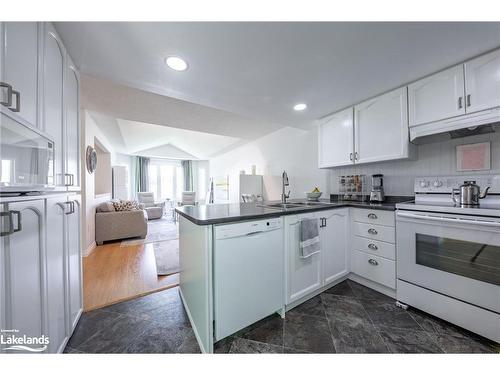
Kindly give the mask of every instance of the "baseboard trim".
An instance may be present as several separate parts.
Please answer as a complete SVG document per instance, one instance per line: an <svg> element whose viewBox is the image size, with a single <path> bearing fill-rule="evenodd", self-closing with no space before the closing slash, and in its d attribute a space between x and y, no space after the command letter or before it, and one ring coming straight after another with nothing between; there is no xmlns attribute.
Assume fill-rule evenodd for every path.
<svg viewBox="0 0 500 375"><path fill-rule="evenodd" d="M86 257L90 255L97 247L97 245L95 241L94 241L83 251L85 252L81 255L84 257Z"/></svg>

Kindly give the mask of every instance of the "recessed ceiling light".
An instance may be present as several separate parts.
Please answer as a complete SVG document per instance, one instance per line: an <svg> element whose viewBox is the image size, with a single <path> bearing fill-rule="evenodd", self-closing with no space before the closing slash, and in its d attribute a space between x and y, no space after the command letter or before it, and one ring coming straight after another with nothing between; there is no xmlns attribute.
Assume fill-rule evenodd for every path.
<svg viewBox="0 0 500 375"><path fill-rule="evenodd" d="M304 103L300 103L295 105L294 105L293 109L296 111L302 111L306 109L307 107L308 106Z"/></svg>
<svg viewBox="0 0 500 375"><path fill-rule="evenodd" d="M178 71L182 71L186 70L188 66L185 60L177 56L171 56L166 58L166 62L167 66L174 70Z"/></svg>

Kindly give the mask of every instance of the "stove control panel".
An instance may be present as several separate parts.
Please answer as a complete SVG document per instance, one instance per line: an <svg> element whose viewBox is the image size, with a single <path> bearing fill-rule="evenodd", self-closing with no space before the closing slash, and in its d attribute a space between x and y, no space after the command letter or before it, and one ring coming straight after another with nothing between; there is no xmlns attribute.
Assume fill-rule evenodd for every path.
<svg viewBox="0 0 500 375"><path fill-rule="evenodd" d="M490 188L489 193L500 194L500 175L462 175L458 176L444 176L422 177L416 178L414 184L414 193L451 193L454 188L458 188L466 181L475 181L482 191L489 186Z"/></svg>

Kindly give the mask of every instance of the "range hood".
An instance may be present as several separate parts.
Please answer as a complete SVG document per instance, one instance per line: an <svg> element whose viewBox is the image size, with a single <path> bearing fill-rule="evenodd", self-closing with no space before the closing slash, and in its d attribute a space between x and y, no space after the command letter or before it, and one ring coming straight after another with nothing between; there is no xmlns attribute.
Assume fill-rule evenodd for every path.
<svg viewBox="0 0 500 375"><path fill-rule="evenodd" d="M478 112L455 117L422 125L410 126L410 141L415 144L420 144L429 143L470 136L474 135L492 133L496 131L500 131L500 108L496 108Z"/></svg>

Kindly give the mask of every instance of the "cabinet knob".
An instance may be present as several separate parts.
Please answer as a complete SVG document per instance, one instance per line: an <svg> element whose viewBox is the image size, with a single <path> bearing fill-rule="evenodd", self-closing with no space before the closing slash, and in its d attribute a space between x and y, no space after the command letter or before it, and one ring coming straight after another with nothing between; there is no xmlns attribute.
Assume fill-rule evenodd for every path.
<svg viewBox="0 0 500 375"><path fill-rule="evenodd" d="M378 248L375 244L371 243L369 245L368 243L368 248L372 250L378 250Z"/></svg>
<svg viewBox="0 0 500 375"><path fill-rule="evenodd" d="M376 266L378 265L378 262L374 259L369 259L368 262L370 264Z"/></svg>
<svg viewBox="0 0 500 375"><path fill-rule="evenodd" d="M471 106L471 94L468 94L466 98L466 106L469 107Z"/></svg>
<svg viewBox="0 0 500 375"><path fill-rule="evenodd" d="M374 235L378 234L378 233L375 229L371 228L369 230L368 228L368 233Z"/></svg>
<svg viewBox="0 0 500 375"><path fill-rule="evenodd" d="M462 98L461 95L458 99L458 109L462 109L463 105L462 104Z"/></svg>
<svg viewBox="0 0 500 375"><path fill-rule="evenodd" d="M378 218L376 214L372 213L371 213L366 216L370 219L376 219Z"/></svg>

